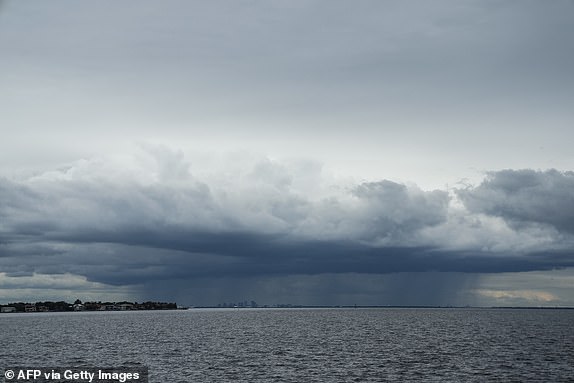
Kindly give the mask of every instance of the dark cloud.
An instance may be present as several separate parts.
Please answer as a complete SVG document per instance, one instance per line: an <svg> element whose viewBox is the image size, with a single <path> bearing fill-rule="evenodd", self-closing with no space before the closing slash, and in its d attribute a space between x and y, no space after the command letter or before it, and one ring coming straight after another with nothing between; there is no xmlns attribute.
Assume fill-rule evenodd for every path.
<svg viewBox="0 0 574 383"><path fill-rule="evenodd" d="M303 176L285 164L265 159L258 161L232 177L199 177L181 154L155 148L147 159L127 172L103 159L81 161L65 168L20 179L0 179L0 269L8 277L43 275L68 275L86 277L88 282L116 286L140 286L140 291L149 291L150 286L174 286L189 283L199 291L196 280L241 280L247 291L253 287L251 281L289 278L326 275L388 275L400 273L463 273L467 274L516 272L574 267L568 236L545 236L542 242L526 223L550 226L566 233L572 232L572 173L524 171L492 172L480 186L457 191L469 211L463 212L453 207L451 197L444 191L425 191L415 186L385 180L351 185L309 186L309 182L321 183L321 174L313 169L313 177ZM491 229L477 214L508 219L513 228ZM392 284L388 278L385 287L408 293L398 278ZM509 239L528 243L520 247L506 246ZM308 190L324 190L313 194L301 193L301 184ZM470 241L457 242L458 236L471 237ZM406 301L418 302L411 293ZM453 278L453 284L462 283L460 278ZM429 301L442 302L437 295Z"/></svg>
<svg viewBox="0 0 574 383"><path fill-rule="evenodd" d="M95 233L91 236L63 237L53 242L17 250L14 246L9 255L0 261L5 272L69 273L83 275L90 280L116 285L145 283L152 280L208 278L245 278L288 275L314 275L330 273L340 273L385 274L403 272L445 272L490 273L541 270L574 266L574 260L570 252L551 252L526 254L501 254L477 251L448 251L427 247L379 247L354 241L325 241L293 239L285 236L244 233L156 232L109 233ZM71 246L59 251L55 245L63 242Z"/></svg>
<svg viewBox="0 0 574 383"><path fill-rule="evenodd" d="M364 217L364 224L370 228L364 231L371 231L374 236L381 235L386 238L395 236L402 237L410 235L422 228L440 224L446 220L449 199L447 193L438 190L427 192L414 188L409 189L404 185L385 180L378 182L363 183L355 189L354 194L365 203L366 213Z"/></svg>
<svg viewBox="0 0 574 383"><path fill-rule="evenodd" d="M574 233L574 173L554 170L540 171L526 169L524 170L506 170L489 173L487 177L478 187L458 191L458 195L470 211L501 217L513 225L527 224L540 224L549 225L562 232Z"/></svg>

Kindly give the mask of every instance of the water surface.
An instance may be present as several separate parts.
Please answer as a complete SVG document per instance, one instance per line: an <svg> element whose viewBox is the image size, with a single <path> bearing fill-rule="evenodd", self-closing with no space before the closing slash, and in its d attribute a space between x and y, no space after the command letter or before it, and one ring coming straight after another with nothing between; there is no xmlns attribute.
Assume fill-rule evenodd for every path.
<svg viewBox="0 0 574 383"><path fill-rule="evenodd" d="M0 351L0 367L15 365L46 366L82 366L109 367L147 365L150 369L150 382L313 382L451 381L522 381L559 382L574 381L574 310L470 309L243 309L201 310L196 309L183 311L44 313L0 314L0 332L2 340Z"/></svg>

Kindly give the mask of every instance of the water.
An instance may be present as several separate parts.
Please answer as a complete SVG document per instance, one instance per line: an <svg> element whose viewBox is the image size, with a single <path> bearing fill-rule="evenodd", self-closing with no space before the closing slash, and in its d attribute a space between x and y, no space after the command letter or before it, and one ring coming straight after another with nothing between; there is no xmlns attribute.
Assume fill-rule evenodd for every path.
<svg viewBox="0 0 574 383"><path fill-rule="evenodd" d="M203 310L144 312L105 312L0 314L0 368L11 365L38 366L89 366L100 367L145 365L149 367L151 382L376 382L388 381L455 382L465 381L574 382L574 310L462 309L243 309L239 310Z"/></svg>

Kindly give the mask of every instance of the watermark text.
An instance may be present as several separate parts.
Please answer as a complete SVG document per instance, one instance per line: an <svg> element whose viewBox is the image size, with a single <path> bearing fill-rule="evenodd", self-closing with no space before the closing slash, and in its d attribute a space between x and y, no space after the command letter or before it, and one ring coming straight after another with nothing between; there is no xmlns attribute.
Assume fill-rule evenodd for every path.
<svg viewBox="0 0 574 383"><path fill-rule="evenodd" d="M33 382L37 383L46 382L54 383L58 382L75 383L148 383L148 371L147 367L136 366L138 367L119 367L115 368L109 367L59 367L55 368L41 367L6 367L2 375L5 383L14 382L22 383L25 382Z"/></svg>

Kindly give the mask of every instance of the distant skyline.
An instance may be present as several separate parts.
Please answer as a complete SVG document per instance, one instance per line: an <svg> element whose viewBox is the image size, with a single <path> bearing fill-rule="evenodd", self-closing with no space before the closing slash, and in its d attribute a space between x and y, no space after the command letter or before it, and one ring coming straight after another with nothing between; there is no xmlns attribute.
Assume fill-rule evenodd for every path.
<svg viewBox="0 0 574 383"><path fill-rule="evenodd" d="M0 8L0 302L81 299L176 301L184 305L207 305L244 300L311 305L574 306L574 39L574 1L342 1L310 0L297 2L217 1L2 1Z"/></svg>

